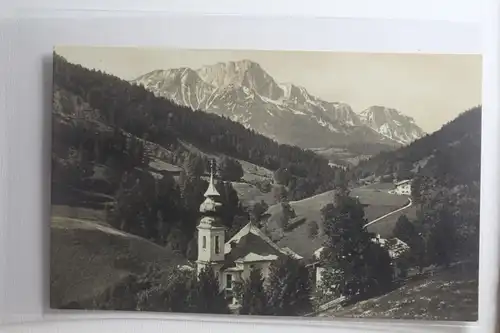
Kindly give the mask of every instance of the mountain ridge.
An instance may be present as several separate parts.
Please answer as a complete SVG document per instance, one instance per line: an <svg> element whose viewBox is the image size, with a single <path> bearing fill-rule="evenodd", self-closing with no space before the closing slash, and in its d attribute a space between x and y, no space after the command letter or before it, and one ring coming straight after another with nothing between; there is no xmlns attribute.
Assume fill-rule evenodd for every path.
<svg viewBox="0 0 500 333"><path fill-rule="evenodd" d="M402 126L392 122L389 134L380 131L379 127L369 126L352 109L347 103L325 101L309 93L306 88L292 83L279 83L257 63L246 59L239 61L222 62L194 69L185 67L152 71L133 79L130 83L142 86L157 96L167 98L178 104L227 117L244 125L281 143L296 145L302 148L313 148L329 146L333 143L344 144L363 142L375 142L395 147L409 143L416 133L407 134Z"/></svg>
<svg viewBox="0 0 500 333"><path fill-rule="evenodd" d="M413 142L413 141L422 137L426 134L416 123L413 117L403 114L394 108L390 108L378 105L374 105L362 111L358 115L360 118L361 122L383 135L404 145Z"/></svg>

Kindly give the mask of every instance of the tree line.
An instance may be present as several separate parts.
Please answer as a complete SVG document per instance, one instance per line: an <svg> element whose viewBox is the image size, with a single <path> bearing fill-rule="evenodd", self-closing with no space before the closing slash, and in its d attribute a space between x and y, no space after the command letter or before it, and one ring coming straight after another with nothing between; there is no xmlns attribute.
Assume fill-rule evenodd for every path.
<svg viewBox="0 0 500 333"><path fill-rule="evenodd" d="M409 265L417 268L421 271L426 267L432 265L448 266L452 263L460 261L470 261L477 264L479 257L479 220L480 216L479 207L480 190L479 183L468 185L458 185L450 188L438 184L444 180L423 176L417 173L412 186L412 199L417 209L416 217L411 220L404 215L399 218L393 232L394 236L407 243L411 247L407 257Z"/></svg>
<svg viewBox="0 0 500 333"><path fill-rule="evenodd" d="M289 257L284 257L271 264L267 281L263 277L262 272L257 268L252 269L248 278L235 284L231 292L222 290L212 268L208 266L198 273L190 270L177 270L167 275L153 265L148 271L141 275L132 275L106 292L102 298L94 302L92 308L102 309L197 313L228 314L232 312L229 307L230 297L236 297L240 303L239 314L258 315L293 316L303 315L312 311L312 304L310 298L312 288L311 277L308 270L303 263Z"/></svg>

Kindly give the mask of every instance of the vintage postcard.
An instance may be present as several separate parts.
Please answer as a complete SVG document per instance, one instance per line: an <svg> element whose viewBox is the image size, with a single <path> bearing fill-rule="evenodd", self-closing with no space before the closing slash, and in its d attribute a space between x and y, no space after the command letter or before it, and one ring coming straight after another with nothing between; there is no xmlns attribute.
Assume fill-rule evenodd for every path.
<svg viewBox="0 0 500 333"><path fill-rule="evenodd" d="M471 321L477 321L481 127L481 55L382 54L323 52L192 50L112 47L62 46L54 48L51 251L51 307L61 309L94 309L283 316L338 317Z"/></svg>

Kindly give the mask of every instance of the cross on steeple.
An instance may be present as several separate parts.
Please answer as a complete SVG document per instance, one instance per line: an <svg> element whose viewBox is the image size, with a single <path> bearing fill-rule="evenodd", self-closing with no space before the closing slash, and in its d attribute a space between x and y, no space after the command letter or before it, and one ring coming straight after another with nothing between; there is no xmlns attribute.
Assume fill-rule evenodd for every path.
<svg viewBox="0 0 500 333"><path fill-rule="evenodd" d="M210 161L210 175L213 176L214 166L214 161L212 158Z"/></svg>

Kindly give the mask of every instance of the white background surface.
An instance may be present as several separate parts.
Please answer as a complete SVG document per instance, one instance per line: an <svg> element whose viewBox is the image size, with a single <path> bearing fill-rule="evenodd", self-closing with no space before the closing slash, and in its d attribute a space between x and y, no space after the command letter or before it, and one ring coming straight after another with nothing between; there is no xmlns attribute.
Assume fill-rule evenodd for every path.
<svg viewBox="0 0 500 333"><path fill-rule="evenodd" d="M500 180L497 174L499 154L498 76L498 1L460 0L269 0L265 1L181 0L176 1L92 0L70 2L61 0L39 1L18 0L2 4L0 16L16 18L0 23L0 205L0 320L6 332L179 332L252 332L297 333L305 329L315 332L362 332L487 332L492 329L495 311L495 299L498 264L498 187ZM203 48L297 49L380 52L467 53L484 53L483 149L482 172L483 185L482 194L480 301L480 322L469 324L364 320L307 321L300 319L268 319L257 321L252 318L225 318L183 316L166 314L114 313L85 313L61 314L48 311L48 235L50 166L51 59L52 47L57 44L144 45L161 45L169 47ZM114 18L107 18L116 7L122 10L142 10L142 13L122 12ZM155 10L169 11L169 15L144 17ZM84 13L48 10L48 9L87 9ZM22 325L13 324L21 321L31 321ZM428 21L409 21L405 19L423 19ZM214 15L200 17L201 12ZM101 9L97 14L89 9ZM213 14L228 14L222 18Z"/></svg>

